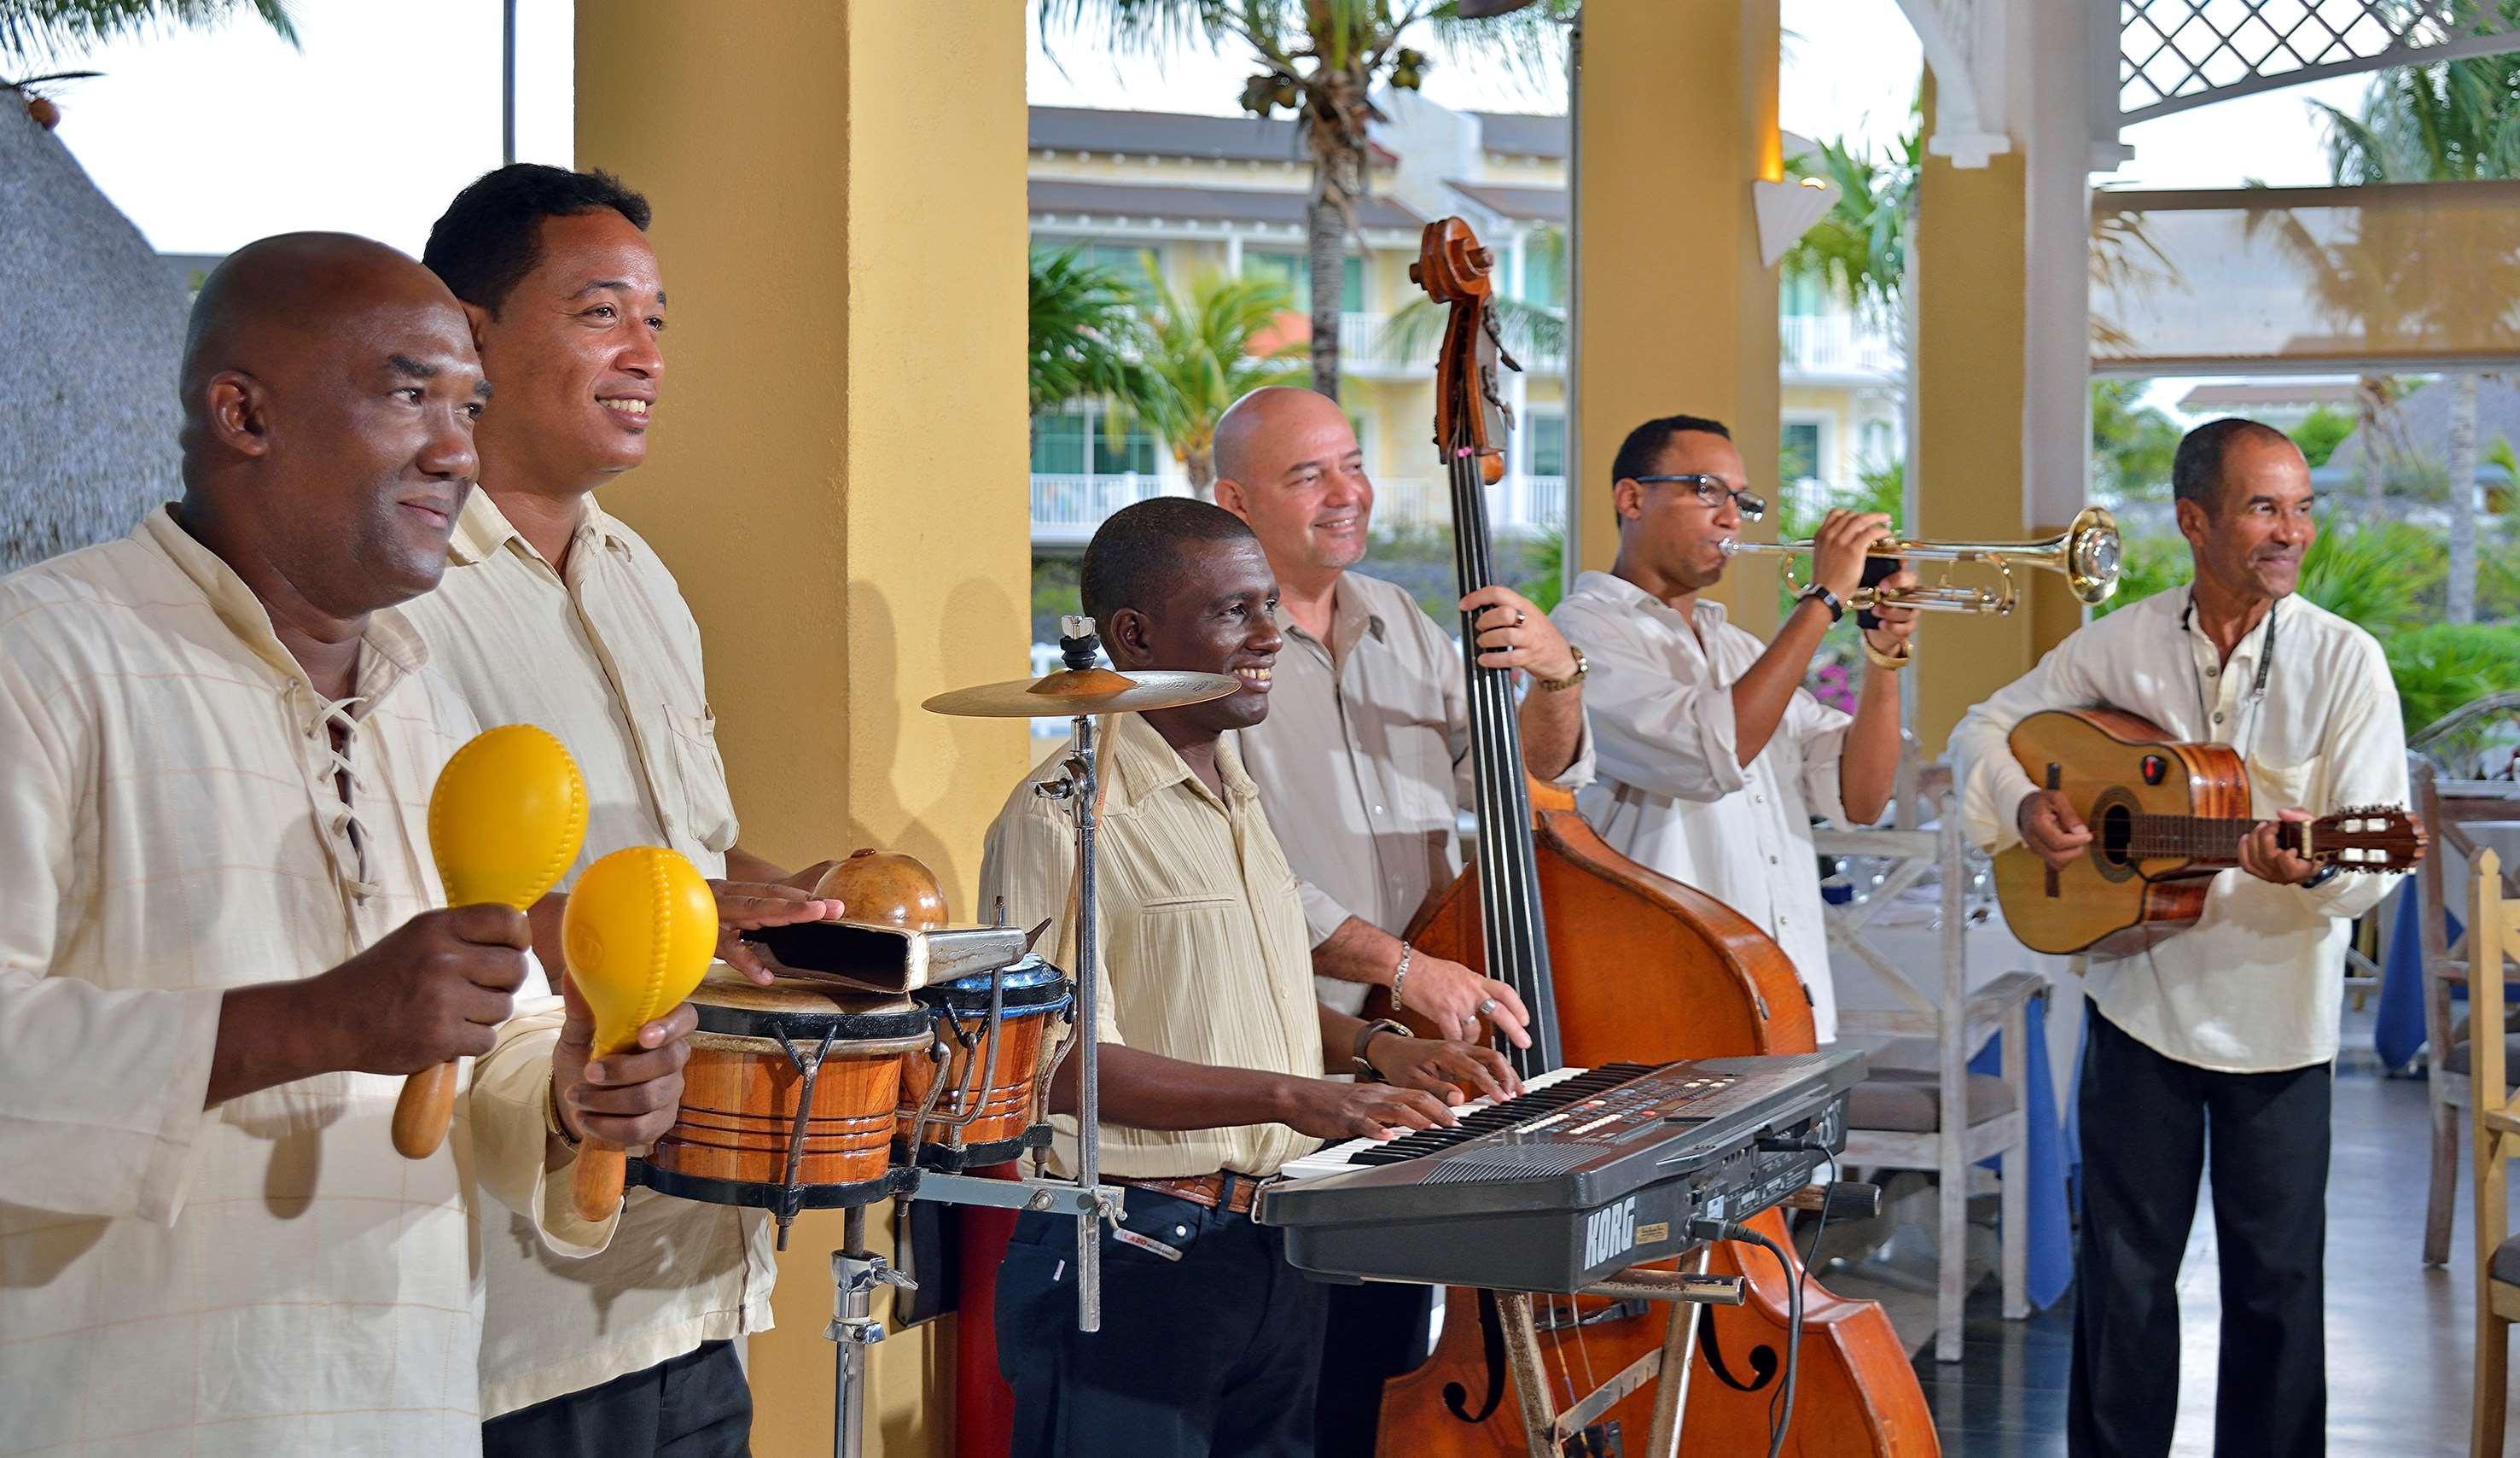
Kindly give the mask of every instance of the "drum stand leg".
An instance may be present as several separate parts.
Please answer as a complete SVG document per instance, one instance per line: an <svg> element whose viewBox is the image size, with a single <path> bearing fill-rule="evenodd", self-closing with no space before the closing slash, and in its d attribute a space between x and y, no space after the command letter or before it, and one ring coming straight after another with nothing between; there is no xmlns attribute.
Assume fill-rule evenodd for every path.
<svg viewBox="0 0 2520 1458"><path fill-rule="evenodd" d="M824 1336L835 1344L833 1458L861 1458L868 1347L884 1339L883 1325L872 1311L875 1288L884 1285L915 1291L915 1281L889 1266L882 1256L865 1250L865 1210L854 1206L844 1212L844 1247L832 1253L832 1262L835 1288L834 1315Z"/></svg>

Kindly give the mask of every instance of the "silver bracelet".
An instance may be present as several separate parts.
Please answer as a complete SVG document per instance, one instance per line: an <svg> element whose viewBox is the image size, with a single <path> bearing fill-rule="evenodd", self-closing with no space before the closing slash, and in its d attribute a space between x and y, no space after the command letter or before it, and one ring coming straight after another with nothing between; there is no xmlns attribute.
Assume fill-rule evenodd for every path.
<svg viewBox="0 0 2520 1458"><path fill-rule="evenodd" d="M1397 1008L1404 1005L1402 1001L1402 991L1406 975L1410 968L1414 953L1409 943L1404 939L1401 943L1401 955L1394 972L1391 984L1393 1005Z"/></svg>

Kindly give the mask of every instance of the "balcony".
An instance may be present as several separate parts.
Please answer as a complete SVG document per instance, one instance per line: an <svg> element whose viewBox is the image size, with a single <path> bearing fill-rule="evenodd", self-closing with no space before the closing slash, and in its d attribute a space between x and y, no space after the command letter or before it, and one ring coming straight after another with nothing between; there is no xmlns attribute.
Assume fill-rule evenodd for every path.
<svg viewBox="0 0 2520 1458"><path fill-rule="evenodd" d="M1868 383L1905 375L1908 365L1897 342L1860 319L1849 315L1786 316L1779 318L1779 372L1788 380L1817 377Z"/></svg>
<svg viewBox="0 0 2520 1458"><path fill-rule="evenodd" d="M1124 507L1162 494L1188 494L1186 484L1151 475L1084 476L1034 473L1030 478L1031 540L1037 545L1081 549L1103 520Z"/></svg>
<svg viewBox="0 0 2520 1458"><path fill-rule="evenodd" d="M1342 372L1369 379L1431 378L1440 329L1431 329L1416 349L1403 353L1387 336L1392 315L1369 312L1348 312L1341 314L1340 342ZM1562 355L1538 355L1528 350L1509 350L1527 372L1537 375L1562 375L1565 369Z"/></svg>

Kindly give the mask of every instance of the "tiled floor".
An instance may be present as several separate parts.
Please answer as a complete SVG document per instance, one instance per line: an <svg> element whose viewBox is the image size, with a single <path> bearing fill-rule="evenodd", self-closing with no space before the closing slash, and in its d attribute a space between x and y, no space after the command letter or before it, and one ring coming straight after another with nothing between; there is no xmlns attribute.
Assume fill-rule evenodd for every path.
<svg viewBox="0 0 2520 1458"><path fill-rule="evenodd" d="M2329 1194L2328 1287L2329 1453L2340 1458L2418 1458L2465 1453L2471 1352L2470 1222L2462 1203L2449 1269L2428 1271L2419 1261L2420 1230L2427 1165L2427 1104L2422 1082L2381 1079L2349 1055L2335 1095L2335 1143ZM2040 1458L2063 1454L2072 1299L2022 1323L2001 1320L1995 1287L1988 1281L1972 1296L1963 1362L1944 1366L1925 1354L1916 1365L1950 1458ZM2182 1274L2182 1340L2177 1458L2209 1458L2219 1280L2210 1216L2201 1209ZM2520 1455L2520 1422L2514 1422L2510 1451Z"/></svg>

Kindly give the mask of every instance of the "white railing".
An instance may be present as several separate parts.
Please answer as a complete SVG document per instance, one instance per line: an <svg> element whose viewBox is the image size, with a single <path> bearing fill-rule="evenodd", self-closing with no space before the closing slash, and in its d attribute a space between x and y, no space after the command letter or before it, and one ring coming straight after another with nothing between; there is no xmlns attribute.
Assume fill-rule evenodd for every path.
<svg viewBox="0 0 2520 1458"><path fill-rule="evenodd" d="M1353 369L1360 373L1432 373L1428 362L1404 360L1390 346L1385 337L1390 315L1368 312L1343 312L1340 317L1339 345L1343 369Z"/></svg>
<svg viewBox="0 0 2520 1458"><path fill-rule="evenodd" d="M1818 374L1896 375L1905 373L1907 365L1896 341L1853 315L1791 316L1779 318L1779 357L1785 371Z"/></svg>
<svg viewBox="0 0 2520 1458"><path fill-rule="evenodd" d="M1151 475L1091 476L1036 473L1031 476L1030 506L1032 532L1034 539L1084 542L1103 519L1124 507L1157 495L1186 494L1186 485Z"/></svg>
<svg viewBox="0 0 2520 1458"><path fill-rule="evenodd" d="M1491 530L1527 536L1562 527L1565 518L1565 478L1516 475L1488 488L1487 501ZM1376 478L1373 522L1384 528L1435 526L1449 529L1452 520L1449 483L1431 478Z"/></svg>

